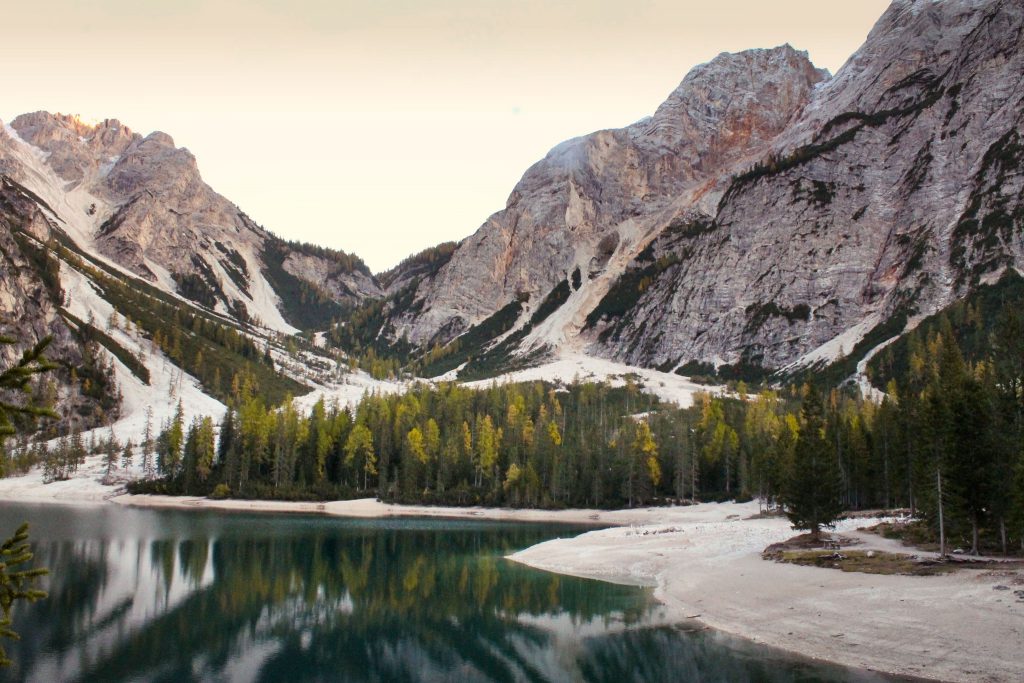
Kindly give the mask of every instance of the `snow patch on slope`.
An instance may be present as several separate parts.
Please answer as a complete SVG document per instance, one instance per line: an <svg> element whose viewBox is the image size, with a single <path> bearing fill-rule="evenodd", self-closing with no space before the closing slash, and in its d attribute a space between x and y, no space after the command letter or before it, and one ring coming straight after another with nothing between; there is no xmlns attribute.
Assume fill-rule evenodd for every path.
<svg viewBox="0 0 1024 683"><path fill-rule="evenodd" d="M100 352L113 362L115 378L123 398L121 417L111 425L97 428L83 433L83 442L100 441L112 434L121 444L130 439L136 447L133 466L127 471L118 467L114 474L119 481L135 479L143 475L138 447L143 440L149 415L151 432L154 439L163 424L172 420L180 400L186 424L199 417L208 416L219 422L227 408L216 399L204 393L199 382L176 366L154 345L135 329L126 329L127 325L121 317L116 327L107 326L115 310L100 294L91 281L80 272L61 263L61 280L70 301L66 311L83 321L93 320L93 324L142 361L150 372L150 384L146 384L100 344ZM0 497L46 501L72 500L82 502L105 500L119 491L119 484L109 485L103 483L107 470L104 455L87 456L86 461L70 479L44 484L40 466L23 476L0 479ZM57 439L48 443L51 448L57 446Z"/></svg>
<svg viewBox="0 0 1024 683"><path fill-rule="evenodd" d="M851 353L855 347L881 320L879 314L872 314L819 347L805 354L792 363L783 368L781 372L785 372L812 367L819 364L829 364Z"/></svg>
<svg viewBox="0 0 1024 683"><path fill-rule="evenodd" d="M426 380L401 381L381 380L375 379L365 372L359 370L343 376L339 382L332 382L294 400L293 405L301 412L308 412L321 399L328 405L336 405L341 408L353 409L367 395L379 394L383 395L404 393L419 383L431 383Z"/></svg>
<svg viewBox="0 0 1024 683"><path fill-rule="evenodd" d="M536 367L504 374L494 378L466 383L465 386L472 388L485 388L494 383L505 384L521 382L546 381L568 384L575 381L588 382L608 381L612 386L623 386L630 377L646 391L664 401L674 403L684 408L692 406L696 395L702 393L722 394L725 387L700 385L685 377L567 351L563 351L556 360Z"/></svg>
<svg viewBox="0 0 1024 683"><path fill-rule="evenodd" d="M96 326L102 329L120 345L141 359L150 373L150 385L145 384L113 356L116 379L123 396L122 417L111 426L119 440L130 438L137 442L141 440L145 427L145 414L148 406L153 410L153 429L157 430L162 422L172 418L180 399L187 423L196 417L211 416L218 421L227 409L221 402L205 393L196 379L173 364L151 341L144 338L137 330L127 331L123 317L116 328L107 325L115 311L112 305L103 299L91 281L78 271L61 263L61 279L71 301L66 309L77 318L87 322L92 317ZM107 434L111 427L102 427L85 434Z"/></svg>

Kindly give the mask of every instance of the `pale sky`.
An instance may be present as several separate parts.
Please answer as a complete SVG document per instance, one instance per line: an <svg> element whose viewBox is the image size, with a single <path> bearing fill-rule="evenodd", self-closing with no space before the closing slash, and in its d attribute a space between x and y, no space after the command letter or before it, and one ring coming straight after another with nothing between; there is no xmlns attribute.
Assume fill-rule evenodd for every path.
<svg viewBox="0 0 1024 683"><path fill-rule="evenodd" d="M94 119L117 118L142 135L161 129L196 155L204 179L258 222L283 237L319 243L359 254L376 273L425 247L469 235L504 203L524 171L560 141L599 129L624 126L653 112L692 67L724 52L789 43L834 73L861 43L889 0L348 0L49 0L7 4L3 11L1 118L42 109Z"/></svg>

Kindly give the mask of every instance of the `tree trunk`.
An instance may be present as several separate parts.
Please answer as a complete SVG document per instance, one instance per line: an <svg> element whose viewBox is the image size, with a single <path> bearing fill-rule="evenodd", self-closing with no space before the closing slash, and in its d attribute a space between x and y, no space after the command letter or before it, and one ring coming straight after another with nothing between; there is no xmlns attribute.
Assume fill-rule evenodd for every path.
<svg viewBox="0 0 1024 683"><path fill-rule="evenodd" d="M940 543L940 556L946 556L946 546L944 522L943 512L942 489L941 471L937 466L936 470L937 492L939 521Z"/></svg>

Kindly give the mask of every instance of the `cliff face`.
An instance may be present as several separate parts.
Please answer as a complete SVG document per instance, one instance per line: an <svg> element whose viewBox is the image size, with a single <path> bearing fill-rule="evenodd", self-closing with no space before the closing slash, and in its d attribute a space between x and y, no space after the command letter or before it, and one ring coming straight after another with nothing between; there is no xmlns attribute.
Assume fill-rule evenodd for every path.
<svg viewBox="0 0 1024 683"><path fill-rule="evenodd" d="M61 417L57 422L46 421L49 428L78 428L95 426L117 415L117 399L83 393L83 378L92 382L112 382L110 371L94 364L94 355L61 312L65 292L61 284L59 263L46 246L52 236L49 222L23 188L5 178L0 180L0 334L14 340L14 344L0 346L0 366L7 368L16 363L22 352L46 337L52 338L45 355L61 367L37 381L35 387L39 399L53 403Z"/></svg>
<svg viewBox="0 0 1024 683"><path fill-rule="evenodd" d="M573 281L572 292L557 312L529 333L518 349L566 345L637 364L675 369L692 361L777 368L849 351L863 335L895 314L929 313L1011 266L1022 266L1022 116L1024 112L1024 6L1006 0L896 0L875 26L864 45L831 80L790 47L723 55L693 71L651 118L621 130L603 131L564 143L530 169L512 193L507 206L462 243L434 281L419 284L418 305L399 319L396 329L418 343L450 339L518 297L530 297L524 319L562 279ZM827 354L813 351L842 335Z"/></svg>
<svg viewBox="0 0 1024 683"><path fill-rule="evenodd" d="M694 360L781 367L859 325L843 350L848 354L859 335L897 313L928 313L965 294L971 286L1022 263L1022 116L1024 112L1024 8L1018 2L980 1L963 2L895 1L848 64L816 91L801 115L776 141L760 164L731 180L720 202L705 215L664 232L647 257L630 264L636 273L660 258L648 285L622 316L607 315L594 323L593 347L602 353L644 364L672 366Z"/></svg>

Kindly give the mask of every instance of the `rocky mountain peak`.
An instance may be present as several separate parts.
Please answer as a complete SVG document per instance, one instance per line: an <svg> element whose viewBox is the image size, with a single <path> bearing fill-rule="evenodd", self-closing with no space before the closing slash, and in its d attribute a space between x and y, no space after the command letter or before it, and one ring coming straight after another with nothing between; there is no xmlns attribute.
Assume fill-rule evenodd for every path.
<svg viewBox="0 0 1024 683"><path fill-rule="evenodd" d="M436 278L434 287L421 291L420 313L397 323L396 331L417 342L446 341L516 298L530 297L529 309L539 305L556 284L578 270L585 279L605 279L643 247L666 222L656 216L678 213L700 199L713 205L717 180L739 165L750 164L806 104L815 86L828 75L814 67L805 54L783 45L773 49L722 55L693 69L652 116L622 129L601 131L560 144L527 171L510 196L506 209L491 216L475 234L465 240Z"/></svg>
<svg viewBox="0 0 1024 683"><path fill-rule="evenodd" d="M80 182L95 175L123 154L126 149L141 137L115 119L109 119L94 125L85 122L76 115L56 114L40 111L16 117L10 124L21 139L46 153L48 165L63 179L73 182Z"/></svg>

